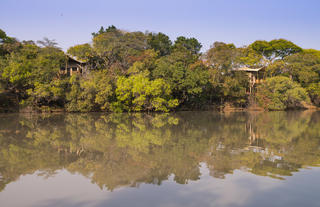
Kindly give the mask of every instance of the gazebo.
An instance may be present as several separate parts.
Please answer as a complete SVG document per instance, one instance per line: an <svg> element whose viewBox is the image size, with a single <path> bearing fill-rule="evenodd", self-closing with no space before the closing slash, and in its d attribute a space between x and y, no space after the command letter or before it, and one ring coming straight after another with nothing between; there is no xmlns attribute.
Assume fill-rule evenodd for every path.
<svg viewBox="0 0 320 207"><path fill-rule="evenodd" d="M259 79L259 71L260 71L264 69L264 67L256 68L251 68L244 66L245 67L241 67L233 69L233 71L243 71L247 73L249 78L249 85L250 83L249 89L250 95L252 91L252 89L256 83L262 82L261 81L261 79Z"/></svg>
<svg viewBox="0 0 320 207"><path fill-rule="evenodd" d="M86 69L86 62L78 60L75 58L71 56L67 55L67 59L65 67L63 67L60 69L60 73L70 75L70 76L74 73L82 74Z"/></svg>

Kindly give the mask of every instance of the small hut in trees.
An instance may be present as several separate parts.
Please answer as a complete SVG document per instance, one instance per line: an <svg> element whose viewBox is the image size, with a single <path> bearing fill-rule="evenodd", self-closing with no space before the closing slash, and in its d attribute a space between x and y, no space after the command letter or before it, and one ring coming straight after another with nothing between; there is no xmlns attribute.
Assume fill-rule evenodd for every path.
<svg viewBox="0 0 320 207"><path fill-rule="evenodd" d="M62 74L66 74L70 76L72 76L74 74L82 74L87 72L87 63L83 61L78 60L68 55L67 58L66 65L63 67L61 67L60 72Z"/></svg>
<svg viewBox="0 0 320 207"><path fill-rule="evenodd" d="M260 83L263 81L263 76L262 72L264 69L264 67L256 68L241 67L239 68L232 69L235 71L243 71L247 73L249 80L249 92L251 95L252 91L252 90L255 85L255 84Z"/></svg>

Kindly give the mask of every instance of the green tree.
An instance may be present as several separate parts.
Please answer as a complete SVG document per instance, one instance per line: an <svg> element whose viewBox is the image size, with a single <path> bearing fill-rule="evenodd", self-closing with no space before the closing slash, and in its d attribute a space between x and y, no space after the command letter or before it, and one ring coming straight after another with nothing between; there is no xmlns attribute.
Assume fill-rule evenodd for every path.
<svg viewBox="0 0 320 207"><path fill-rule="evenodd" d="M15 52L13 52L6 56L5 61L4 67L2 69L2 76L8 83L8 87L12 89L19 90L30 88L36 82L46 83L50 82L53 78L57 76L61 66L65 61L65 57L63 51L57 48L49 46L47 47L41 48L33 44L23 44L22 48Z"/></svg>
<svg viewBox="0 0 320 207"><path fill-rule="evenodd" d="M283 110L293 108L303 108L305 103L310 102L308 95L305 89L298 84L294 82L290 79L286 77L280 76L268 78L265 82L258 87L257 96L259 103L265 108L271 110Z"/></svg>
<svg viewBox="0 0 320 207"><path fill-rule="evenodd" d="M102 25L97 33L94 33L96 32L91 33L93 37L94 37L101 34L108 32L112 32L117 30L117 28L113 25L112 25L107 28L105 30L103 26Z"/></svg>
<svg viewBox="0 0 320 207"><path fill-rule="evenodd" d="M310 49L304 49L303 52L307 54L311 54L317 56L320 60L320 50Z"/></svg>
<svg viewBox="0 0 320 207"><path fill-rule="evenodd" d="M46 106L49 106L64 107L64 106L66 99L66 93L65 89L69 87L68 80L66 79L55 79L47 83L39 82L35 82L33 87L27 90L28 98L26 101L23 100L22 104L32 106L36 108L40 107L41 108L45 110Z"/></svg>
<svg viewBox="0 0 320 207"><path fill-rule="evenodd" d="M174 50L170 55L160 58L156 63L156 67L151 75L155 78L162 78L169 84L175 98L176 98L182 103L191 105L198 101L200 104L203 93L206 91L206 87L208 83L208 71L205 65L200 61L198 61L198 56L193 54L193 53L185 48L178 50Z"/></svg>
<svg viewBox="0 0 320 207"><path fill-rule="evenodd" d="M267 65L277 59L283 59L283 58L292 54L297 53L302 51L302 48L301 48L290 41L283 39L275 39L268 42L269 41L264 41L260 40L256 41L250 45L248 46L252 48L252 49L256 51L264 57L266 61L265 60L265 65Z"/></svg>
<svg viewBox="0 0 320 207"><path fill-rule="evenodd" d="M86 62L90 60L90 58L94 57L94 54L92 48L90 44L86 43L87 44L76 45L72 47L69 48L67 52L69 54L72 56L76 57L79 60L84 61Z"/></svg>
<svg viewBox="0 0 320 207"><path fill-rule="evenodd" d="M307 90L312 101L315 105L320 106L320 82L316 82L318 83L310 83L312 84L308 85Z"/></svg>
<svg viewBox="0 0 320 207"><path fill-rule="evenodd" d="M246 96L248 96L246 92L249 85L247 73L240 71L235 71L223 77L220 90L220 98L222 98L223 102L226 101L231 103L237 106L239 106L243 107L247 105L248 97Z"/></svg>
<svg viewBox="0 0 320 207"><path fill-rule="evenodd" d="M78 111L82 112L97 111L103 110L104 111L109 111L110 109L111 102L113 98L113 91L114 91L110 77L107 73L107 71L93 71L86 77L81 77L74 75L70 78L71 90L67 94L67 101L66 110L74 112Z"/></svg>
<svg viewBox="0 0 320 207"><path fill-rule="evenodd" d="M278 60L271 64L266 68L266 72L268 76L284 75L299 83L302 87L306 88L308 92L313 103L317 105L319 104L318 97L318 89L317 85L320 80L320 58L313 52L307 52L303 51L305 52L298 53L288 56L281 60Z"/></svg>
<svg viewBox="0 0 320 207"><path fill-rule="evenodd" d="M173 46L173 50L179 50L184 48L191 52L194 55L199 53L202 46L200 42L195 38L188 38L181 36L179 36L175 41Z"/></svg>
<svg viewBox="0 0 320 207"><path fill-rule="evenodd" d="M148 39L148 44L151 48L160 53L159 55L162 56L168 55L170 53L172 45L172 43L168 36L160 32L158 33L149 33L148 36L147 41Z"/></svg>
<svg viewBox="0 0 320 207"><path fill-rule="evenodd" d="M300 83L303 87L307 87L308 85L312 83L316 83L320 81L320 58L313 54L303 53L298 53L287 57L284 60L285 64L283 74L285 74L292 77L293 80Z"/></svg>
<svg viewBox="0 0 320 207"><path fill-rule="evenodd" d="M20 45L18 41L14 38L7 36L7 35L4 31L0 29L0 57L5 55L17 49Z"/></svg>
<svg viewBox="0 0 320 207"><path fill-rule="evenodd" d="M214 43L211 47L207 52L206 55L206 59L209 65L214 68L221 71L226 73L226 72L231 70L235 61L236 53L236 48L234 44L228 44L221 42L214 42Z"/></svg>
<svg viewBox="0 0 320 207"><path fill-rule="evenodd" d="M145 34L141 32L125 32L117 29L115 30L108 31L98 35L93 38L93 50L101 62L101 63L98 69L107 69L115 71L113 72L119 74L124 74L129 67L135 62L135 58L141 54L147 47L147 38Z"/></svg>
<svg viewBox="0 0 320 207"><path fill-rule="evenodd" d="M23 46L21 49L6 56L4 61L5 61L4 67L3 67L1 72L2 78L6 81L8 90L18 93L23 93L24 90L30 87L32 76L36 68L37 63L36 59L39 53L40 48L35 45L30 45L28 44Z"/></svg>
<svg viewBox="0 0 320 207"><path fill-rule="evenodd" d="M119 77L117 83L117 87L115 92L117 97L117 101L113 105L113 110L116 111L162 111L166 112L178 105L178 100L171 97L171 90L170 85L166 83L163 79L157 79L150 81L146 74L142 73L137 74L129 76L128 78L124 77Z"/></svg>
<svg viewBox="0 0 320 207"><path fill-rule="evenodd" d="M96 110L98 107L96 103L94 102L96 93L96 89L93 83L80 78L78 75L73 75L70 79L71 88L66 97L68 102L66 106L66 110L72 112L88 112Z"/></svg>
<svg viewBox="0 0 320 207"><path fill-rule="evenodd" d="M253 49L253 48L249 46L244 46L246 47L237 48L236 51L236 56L234 64L237 66L247 66L253 68L258 68L264 66L263 64L264 62L261 54Z"/></svg>
<svg viewBox="0 0 320 207"><path fill-rule="evenodd" d="M159 56L157 52L156 52L152 49L147 49L149 50L145 50L141 55L137 57L137 59L129 69L128 68L127 74L134 74L147 71L150 73L154 70L156 66L156 62Z"/></svg>
<svg viewBox="0 0 320 207"><path fill-rule="evenodd" d="M0 28L0 43L2 43L6 41L8 37L7 37L6 33L2 30Z"/></svg>
<svg viewBox="0 0 320 207"><path fill-rule="evenodd" d="M64 52L60 49L56 47L54 42L47 40L43 43L44 47L39 49L37 54L34 58L32 68L29 79L28 87L27 91L28 99L25 103L28 105L31 105L35 107L48 106L55 106L63 107L65 100L65 90L68 86L67 82L64 77L59 77L59 73L61 66L65 64L66 58Z"/></svg>

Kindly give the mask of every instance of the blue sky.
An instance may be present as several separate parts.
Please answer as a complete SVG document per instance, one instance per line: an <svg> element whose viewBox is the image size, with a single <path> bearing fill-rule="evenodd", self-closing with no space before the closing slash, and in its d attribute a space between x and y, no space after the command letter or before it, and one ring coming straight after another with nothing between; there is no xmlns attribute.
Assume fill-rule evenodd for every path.
<svg viewBox="0 0 320 207"><path fill-rule="evenodd" d="M88 1L80 0L0 0L0 28L6 31L7 35L16 37L20 40L38 40L44 37L55 39L64 50L73 45L91 42L91 33L96 31L102 26L114 25L119 28L131 31L143 31L162 32L166 34L173 40L178 36L195 37L203 44L203 51L207 49L216 41L231 42L239 46L247 45L256 40L260 39L269 40L277 38L285 38L292 41L302 47L320 49L320 0L175 0L160 0L156 1L148 0L92 0Z"/></svg>

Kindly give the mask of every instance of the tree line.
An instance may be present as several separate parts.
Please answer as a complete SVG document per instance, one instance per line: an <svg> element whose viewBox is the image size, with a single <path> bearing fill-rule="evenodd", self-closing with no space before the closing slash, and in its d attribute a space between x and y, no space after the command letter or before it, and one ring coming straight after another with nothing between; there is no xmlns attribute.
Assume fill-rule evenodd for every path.
<svg viewBox="0 0 320 207"><path fill-rule="evenodd" d="M67 54L86 63L89 70L85 75L68 75L59 73L60 68L64 66L67 60L66 54L59 48L55 42L46 38L40 41L19 41L12 37L8 37L4 31L0 30L0 110L16 110L24 108L29 108L35 110L45 110L62 109L71 112L106 111L120 112L125 111L163 111L199 109L206 109L214 107L222 107L228 104L238 107L246 107L254 103L268 110L284 110L294 108L303 108L307 105L320 106L320 51L312 49L303 49L292 42L284 39L277 39L269 41L259 40L247 46L237 47L231 43L215 42L207 52L201 52L202 45L197 39L180 36L173 42L164 33L140 32L130 32L121 30L112 25L92 33L92 42L73 46L67 50ZM233 70L240 67L259 68L264 67L263 71L259 74L264 81L256 86L251 94L248 93L249 81L246 72Z"/></svg>

